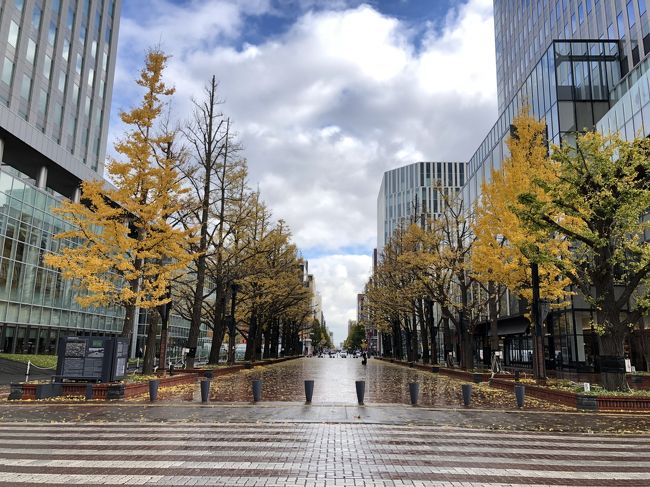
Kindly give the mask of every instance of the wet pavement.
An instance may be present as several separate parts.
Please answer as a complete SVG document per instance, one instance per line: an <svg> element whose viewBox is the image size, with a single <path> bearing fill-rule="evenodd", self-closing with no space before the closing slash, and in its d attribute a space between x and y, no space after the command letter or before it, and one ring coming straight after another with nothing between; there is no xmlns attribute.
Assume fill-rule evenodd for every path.
<svg viewBox="0 0 650 487"><path fill-rule="evenodd" d="M305 401L304 380L314 380L315 384L312 402L316 404L357 404L355 381L362 380L366 382L364 402L368 404L410 404L409 382L417 382L420 388L418 404L429 407L462 407L461 385L466 382L445 375L412 369L382 361L370 359L365 367L360 359L335 357L337 358L303 358L270 366L260 367L213 379L211 390L211 402L248 402L252 400L251 384L254 379L262 380L262 401ZM490 388L485 384L474 384L471 407L503 409L517 409L513 393ZM531 409L566 410L570 408L529 398L526 406ZM194 395L190 398L195 401L198 396ZM186 395L183 399L191 399Z"/></svg>
<svg viewBox="0 0 650 487"><path fill-rule="evenodd" d="M434 427L456 427L491 430L526 431L539 431L624 434L633 433L650 433L650 414L614 414L571 412L547 412L524 410L505 411L477 409L439 409L398 405L309 405L294 403L269 402L252 404L187 403L175 404L161 402L150 404L127 402L100 402L65 404L37 402L0 404L0 422L20 423L51 422L63 423L82 422L104 423L119 422L158 423L201 423L205 422L222 423L299 423L416 425Z"/></svg>

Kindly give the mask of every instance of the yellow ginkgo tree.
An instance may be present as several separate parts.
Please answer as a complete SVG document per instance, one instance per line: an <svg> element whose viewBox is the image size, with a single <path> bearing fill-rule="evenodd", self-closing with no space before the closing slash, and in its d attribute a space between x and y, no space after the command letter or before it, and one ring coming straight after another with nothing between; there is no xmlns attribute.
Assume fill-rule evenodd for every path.
<svg viewBox="0 0 650 487"><path fill-rule="evenodd" d="M69 229L57 235L58 239L69 239L77 244L63 248L61 254L49 254L45 258L47 264L59 269L65 278L73 279L80 290L77 300L82 306L118 305L124 307L125 313L122 336L130 336L133 331L136 308L154 308L168 302L168 287L173 275L186 269L193 257L187 250L191 230L174 227L169 220L179 209L183 190L176 167L179 162L172 149L174 134L159 128L157 123L165 105L164 98L173 94L174 89L166 86L162 75L169 56L158 50L152 50L147 53L145 65L136 82L145 90L141 105L119 115L128 129L123 138L115 144L115 151L122 156L123 160L112 159L107 165L107 172L115 187L110 187L102 180L82 182L80 202L68 201L55 211L71 224Z"/></svg>
<svg viewBox="0 0 650 487"><path fill-rule="evenodd" d="M532 183L535 177L552 183L558 178L549 158L544 123L525 114L525 109L514 120L512 134L507 141L510 154L503 162L502 167L492 171L491 181L483 184L481 197L476 209L476 218L472 229L476 238L472 254L472 271L475 278L483 284L489 295L489 312L491 324L491 344L494 349L498 343L497 326L498 304L503 293L507 289L513 294L532 303L531 263L536 263L539 269L541 298L557 305L564 302L570 281L550 262L567 257L569 243L564 235L524 226L517 212L521 204L518 199L520 195L531 191L541 195L541 191Z"/></svg>

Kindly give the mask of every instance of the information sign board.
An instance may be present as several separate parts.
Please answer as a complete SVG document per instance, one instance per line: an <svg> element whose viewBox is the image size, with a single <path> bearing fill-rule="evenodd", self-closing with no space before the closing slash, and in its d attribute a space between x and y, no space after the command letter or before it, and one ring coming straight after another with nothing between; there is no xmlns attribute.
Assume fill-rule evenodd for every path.
<svg viewBox="0 0 650 487"><path fill-rule="evenodd" d="M108 382L125 378L128 359L128 339L121 337L113 337L73 336L60 338L58 347L57 376L62 379L69 379Z"/></svg>

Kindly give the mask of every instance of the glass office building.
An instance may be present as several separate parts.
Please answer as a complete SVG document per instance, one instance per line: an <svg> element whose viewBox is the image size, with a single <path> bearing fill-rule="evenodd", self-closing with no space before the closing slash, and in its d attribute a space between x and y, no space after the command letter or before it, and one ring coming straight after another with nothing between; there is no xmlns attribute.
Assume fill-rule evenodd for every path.
<svg viewBox="0 0 650 487"><path fill-rule="evenodd" d="M395 230L410 221L420 222L439 214L441 210L441 191L447 194L456 194L465 183L467 162L418 162L384 172L377 200L377 249L381 252Z"/></svg>
<svg viewBox="0 0 650 487"><path fill-rule="evenodd" d="M80 181L102 178L106 147L109 112L112 92L121 0L2 0L0 8L0 250L0 352L53 353L58 336L74 334L113 334L121 331L123 311L118 308L81 308L75 301L76 290L71 282L62 280L59 273L43 265L44 254L75 243L55 240L53 236L63 230L66 224L51 211L66 198L78 198Z"/></svg>
<svg viewBox="0 0 650 487"><path fill-rule="evenodd" d="M461 194L466 205L474 204L480 197L482 183L490 180L492 170L497 169L508 155L506 143L512 121L523 105L527 104L532 115L546 122L548 140L553 144L572 143L575 131L598 130L604 133L618 132L627 139L650 134L650 56L650 31L645 0L494 0L494 8L499 118L469 162L467 180ZM550 369L577 371L593 371L598 350L597 339L592 326L592 311L581 295L574 295L567 309L553 312L546 323L545 354ZM529 335L512 325L523 313L522 303L507 296L500 322L500 333L504 341L506 365L525 367L531 366L532 343ZM488 325L479 329L478 348L486 342ZM632 345L629 350L634 361L635 350Z"/></svg>

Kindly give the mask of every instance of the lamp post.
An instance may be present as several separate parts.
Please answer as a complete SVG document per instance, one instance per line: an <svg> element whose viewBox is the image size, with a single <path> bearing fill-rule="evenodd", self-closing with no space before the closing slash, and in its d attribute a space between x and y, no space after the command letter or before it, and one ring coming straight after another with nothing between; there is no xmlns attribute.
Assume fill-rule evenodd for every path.
<svg viewBox="0 0 650 487"><path fill-rule="evenodd" d="M235 355L235 350L236 346L235 342L236 326L235 316L236 300L236 296L238 289L238 285L232 282L231 287L231 307L230 318L228 323L229 331L228 358L228 365L234 365L236 356Z"/></svg>
<svg viewBox="0 0 650 487"><path fill-rule="evenodd" d="M540 293L539 270L537 262L532 261L531 264L532 303L531 308L531 315L534 326L533 343L533 374L536 379L546 379L546 370L544 354L543 332L542 327L542 319L540 305Z"/></svg>

